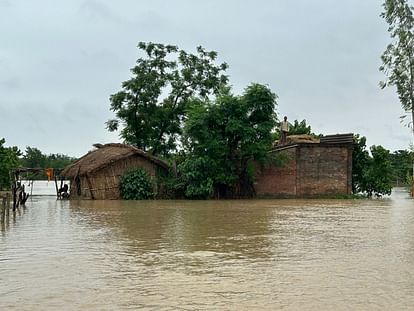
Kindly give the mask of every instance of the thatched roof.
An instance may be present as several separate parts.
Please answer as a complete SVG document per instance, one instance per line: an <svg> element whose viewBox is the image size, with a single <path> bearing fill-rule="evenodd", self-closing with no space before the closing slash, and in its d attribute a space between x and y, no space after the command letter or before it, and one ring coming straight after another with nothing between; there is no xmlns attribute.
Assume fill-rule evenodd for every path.
<svg viewBox="0 0 414 311"><path fill-rule="evenodd" d="M298 143L320 143L320 139L313 136L311 135L303 134L301 135L291 135L286 137L287 144Z"/></svg>
<svg viewBox="0 0 414 311"><path fill-rule="evenodd" d="M139 149L129 145L116 143L110 143L108 144L95 144L96 149L92 150L72 164L66 167L61 173L61 175L69 178L94 172L98 169L104 168L112 163L129 157L135 155L145 158L159 166L168 169L168 164L165 162Z"/></svg>
<svg viewBox="0 0 414 311"><path fill-rule="evenodd" d="M305 134L301 134L303 135L291 135L287 136L285 144L281 144L281 141L275 141L272 147L274 148L278 148L282 146L286 146L301 143L305 143L309 144L310 143L315 144L320 143L320 139L314 136Z"/></svg>

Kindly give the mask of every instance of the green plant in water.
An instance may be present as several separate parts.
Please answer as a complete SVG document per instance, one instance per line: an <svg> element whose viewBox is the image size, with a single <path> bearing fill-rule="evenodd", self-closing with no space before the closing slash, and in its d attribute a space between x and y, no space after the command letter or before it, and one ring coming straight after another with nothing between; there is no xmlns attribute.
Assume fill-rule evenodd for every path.
<svg viewBox="0 0 414 311"><path fill-rule="evenodd" d="M121 176L120 183L120 187L121 195L122 199L129 200L144 200L153 198L153 185L150 177L147 172L142 169L136 169L127 172Z"/></svg>

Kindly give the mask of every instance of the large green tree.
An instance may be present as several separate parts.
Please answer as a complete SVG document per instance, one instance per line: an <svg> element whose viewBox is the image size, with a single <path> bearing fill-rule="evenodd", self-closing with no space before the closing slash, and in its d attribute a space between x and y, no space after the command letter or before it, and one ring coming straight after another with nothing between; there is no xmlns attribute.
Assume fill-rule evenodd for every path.
<svg viewBox="0 0 414 311"><path fill-rule="evenodd" d="M414 27L413 6L409 5L408 0L386 0L383 5L384 11L381 15L389 25L388 31L389 31L392 41L388 46L381 57L383 64L379 69L385 73L387 80L380 83L382 87L391 86L395 86L403 109L407 112L411 114L411 122L414 122Z"/></svg>
<svg viewBox="0 0 414 311"><path fill-rule="evenodd" d="M215 94L226 84L228 79L224 72L228 67L226 63L216 64L217 53L213 51L206 51L202 46L198 47L196 53L192 54L180 49L176 46L149 42L150 43L139 42L138 47L145 55L138 59L135 66L131 69L132 77L122 83L122 90L110 96L111 110L115 112L116 118L106 122L108 131L115 131L122 127L120 136L128 143L155 154L167 154L176 148L181 134L187 105L190 98L195 97L206 98L210 95Z"/></svg>
<svg viewBox="0 0 414 311"><path fill-rule="evenodd" d="M208 197L212 195L219 197L233 197L242 196L253 193L252 180L252 173L250 164L252 160L265 161L272 143L272 137L271 132L277 123L276 106L276 95L266 86L258 84L252 84L246 88L243 96L236 96L227 91L222 93L214 102L206 101L193 101L192 105L189 110L188 119L185 126L185 139L184 146L188 156L179 167L186 186L186 197Z"/></svg>
<svg viewBox="0 0 414 311"><path fill-rule="evenodd" d="M379 68L386 74L387 80L380 83L381 87L392 86L396 87L398 96L402 107L407 114L411 115L411 125L414 135L414 19L413 15L414 7L410 5L408 0L385 0L383 5L384 9L381 15L386 21L389 26L388 30L392 41L387 47L382 56L383 65Z"/></svg>
<svg viewBox="0 0 414 311"><path fill-rule="evenodd" d="M20 150L16 147L4 147L5 141L3 137L0 141L0 189L8 189L10 186L10 178L9 171L19 166L19 157L21 154Z"/></svg>

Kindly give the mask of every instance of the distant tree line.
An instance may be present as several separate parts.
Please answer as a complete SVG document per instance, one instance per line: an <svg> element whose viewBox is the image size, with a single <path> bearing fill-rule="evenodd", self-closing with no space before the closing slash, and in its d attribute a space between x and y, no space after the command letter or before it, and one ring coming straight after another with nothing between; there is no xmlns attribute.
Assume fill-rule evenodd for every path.
<svg viewBox="0 0 414 311"><path fill-rule="evenodd" d="M391 168L392 172L391 176L393 186L410 186L412 183L412 176L413 176L412 172L413 168L412 163L414 158L412 151L404 150L397 150L390 154Z"/></svg>
<svg viewBox="0 0 414 311"><path fill-rule="evenodd" d="M34 168L55 168L59 169L63 168L72 163L76 159L72 157L62 154L56 153L58 154L45 154L41 152L37 147L31 147L27 146L25 151L21 158L20 157L21 166L25 167Z"/></svg>
<svg viewBox="0 0 414 311"><path fill-rule="evenodd" d="M75 158L61 154L44 154L38 149L34 147L27 147L23 154L16 146L10 147L5 147L5 140L3 137L0 141L0 189L9 189L10 185L10 171L18 167L39 168L43 169L50 168L61 169L75 161ZM30 174L24 177L38 179L48 179L45 173L40 172L36 174Z"/></svg>

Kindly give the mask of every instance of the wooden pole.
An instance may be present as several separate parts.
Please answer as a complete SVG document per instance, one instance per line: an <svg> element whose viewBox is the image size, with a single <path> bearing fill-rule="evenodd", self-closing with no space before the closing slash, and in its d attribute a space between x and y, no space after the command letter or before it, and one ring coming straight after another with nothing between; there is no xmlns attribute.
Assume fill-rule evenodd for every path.
<svg viewBox="0 0 414 311"><path fill-rule="evenodd" d="M87 172L86 177L86 178L88 185L89 190L91 195L91 199L94 200L95 198L93 191L93 189L91 181L89 177L89 175Z"/></svg>
<svg viewBox="0 0 414 311"><path fill-rule="evenodd" d="M3 196L2 201L2 206L0 206L0 215L1 213L0 218L0 222L3 223L4 223L5 219L6 209L6 196Z"/></svg>
<svg viewBox="0 0 414 311"><path fill-rule="evenodd" d="M8 193L6 193L6 215L7 219L9 217L10 205L10 194Z"/></svg>
<svg viewBox="0 0 414 311"><path fill-rule="evenodd" d="M57 176L54 176L55 184L56 191L57 199L59 199L59 193L58 189Z"/></svg>
<svg viewBox="0 0 414 311"><path fill-rule="evenodd" d="M17 206L17 187L16 180L13 185L12 191L13 197L13 211L15 211Z"/></svg>
<svg viewBox="0 0 414 311"><path fill-rule="evenodd" d="M413 167L412 182L411 197L414 197L414 159L413 161Z"/></svg>

